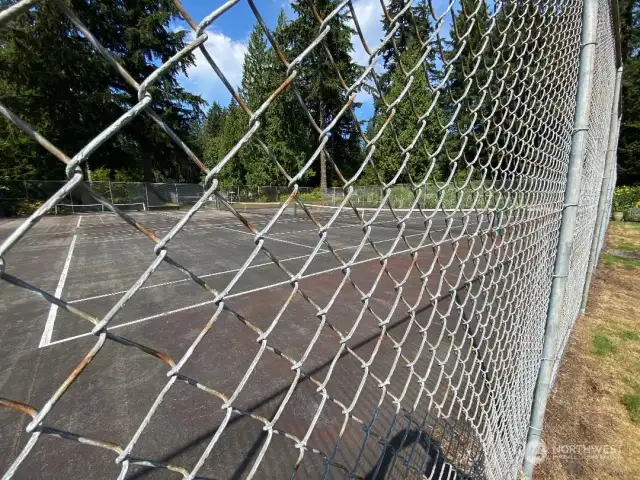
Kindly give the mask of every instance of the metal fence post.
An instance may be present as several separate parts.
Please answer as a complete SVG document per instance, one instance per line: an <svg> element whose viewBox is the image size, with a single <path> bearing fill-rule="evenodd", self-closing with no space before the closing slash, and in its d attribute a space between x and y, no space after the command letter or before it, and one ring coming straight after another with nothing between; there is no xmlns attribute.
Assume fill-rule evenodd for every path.
<svg viewBox="0 0 640 480"><path fill-rule="evenodd" d="M114 203L112 191L111 182L109 179L108 183L109 191L110 201L112 204Z"/></svg>
<svg viewBox="0 0 640 480"><path fill-rule="evenodd" d="M617 70L615 82L614 93L609 132L608 144L598 206L596 221L591 246L589 261L587 269L587 275L583 291L580 313L583 314L586 308L587 299L593 274L598 260L600 239L604 217L607 212L607 205L609 201L610 188L610 182L615 161L618 132L618 120L622 70L622 65Z"/></svg>
<svg viewBox="0 0 640 480"><path fill-rule="evenodd" d="M150 207L148 191L148 182L145 182L145 191L146 205L148 209Z"/></svg>
<svg viewBox="0 0 640 480"><path fill-rule="evenodd" d="M615 140L615 144L613 149L614 155L614 160L612 163L611 176L607 190L607 201L597 247L597 257L601 256L601 251L604 245L604 241L606 230L608 226L612 212L613 206L613 196L617 180L616 162L615 159L616 157L615 152L617 152L618 146L619 136L621 121L621 117L619 114L617 121L616 127L618 135Z"/></svg>
<svg viewBox="0 0 640 480"><path fill-rule="evenodd" d="M561 223L546 321L543 348L535 387L523 466L524 477L531 480L535 463L535 453L538 449L546 407L551 388L554 364L556 359L557 329L561 317L570 266L570 256L572 249L580 196L581 179L589 125L589 117L594 74L598 16L598 0L583 0L582 27L580 45L579 69L573 125L573 129Z"/></svg>

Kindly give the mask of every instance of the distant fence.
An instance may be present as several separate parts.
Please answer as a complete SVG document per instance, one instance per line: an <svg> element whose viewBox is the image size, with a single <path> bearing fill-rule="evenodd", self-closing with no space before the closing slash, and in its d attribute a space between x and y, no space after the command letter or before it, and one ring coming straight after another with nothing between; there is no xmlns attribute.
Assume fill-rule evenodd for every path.
<svg viewBox="0 0 640 480"><path fill-rule="evenodd" d="M93 189L114 204L135 204L144 203L150 210L175 207L190 207L206 192L203 184L169 182L165 183L94 181L89 183ZM479 181L473 181L458 188L452 188L444 182L442 187L435 185L421 187L422 195L421 207L431 209L480 208L494 203L499 191L491 184L486 185ZM49 196L61 188L65 182L45 180L0 180L0 215L10 216L31 214L47 200ZM390 203L396 208L410 208L415 199L415 188L408 184L397 184L386 190L380 185L364 185L354 186L349 200L357 207L377 207L385 198L388 193ZM292 190L285 186L266 186L239 185L220 188L219 195L230 202L285 202ZM303 187L298 187L298 195L303 201L315 204L339 206L345 198L345 191L340 187L328 187L324 193L317 187ZM67 194L61 203L72 205L88 205L95 204L95 200L92 196L80 191L74 191Z"/></svg>

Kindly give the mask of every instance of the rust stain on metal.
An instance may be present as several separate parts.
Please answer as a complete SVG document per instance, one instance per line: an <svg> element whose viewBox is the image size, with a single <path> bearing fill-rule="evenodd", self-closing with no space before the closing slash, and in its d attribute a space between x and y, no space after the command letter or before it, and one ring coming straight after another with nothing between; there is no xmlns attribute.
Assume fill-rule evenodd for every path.
<svg viewBox="0 0 640 480"><path fill-rule="evenodd" d="M2 406L19 412L29 416L34 419L38 413L37 409L29 405L22 402L10 400L2 397L0 397L0 406Z"/></svg>

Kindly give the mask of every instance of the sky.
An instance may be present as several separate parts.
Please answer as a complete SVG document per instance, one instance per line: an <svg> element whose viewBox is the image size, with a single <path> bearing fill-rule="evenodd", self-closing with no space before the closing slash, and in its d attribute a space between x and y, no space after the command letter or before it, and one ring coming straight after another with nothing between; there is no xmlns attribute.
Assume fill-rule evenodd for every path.
<svg viewBox="0 0 640 480"><path fill-rule="evenodd" d="M243 60L246 53L249 36L256 20L246 0L241 0L218 18L207 29L208 39L205 45L209 53L225 76L233 86L237 87L241 81ZM188 91L201 95L210 104L214 101L226 106L230 100L230 95L198 48L195 52L195 65L189 68L186 76L182 76L178 79ZM379 44L384 35L381 21L383 13L379 0L353 0L353 5L365 39L372 50ZM287 0L255 0L255 4L270 30L275 27L279 11L283 8L289 19L295 16ZM221 5L224 1L182 0L182 4L197 23ZM362 92L356 100L363 104L357 113L360 118L369 119L373 111L371 95ZM368 57L358 36L354 35L352 42L354 46L353 57L356 63L365 66L368 62ZM188 25L184 22L175 22L172 28L189 30Z"/></svg>

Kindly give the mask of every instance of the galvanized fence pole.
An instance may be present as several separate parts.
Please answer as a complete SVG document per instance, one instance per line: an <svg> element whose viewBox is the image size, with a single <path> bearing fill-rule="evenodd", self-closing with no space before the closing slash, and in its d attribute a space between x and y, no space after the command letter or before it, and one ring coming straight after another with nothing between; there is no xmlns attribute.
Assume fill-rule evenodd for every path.
<svg viewBox="0 0 640 480"><path fill-rule="evenodd" d="M110 201L112 204L114 203L112 191L111 181L109 179L108 183L109 191Z"/></svg>
<svg viewBox="0 0 640 480"><path fill-rule="evenodd" d="M580 196L581 179L586 150L590 108L595 66L595 56L597 40L598 0L584 0L582 16L582 24L578 79L571 146L567 175L567 180L550 296L548 306L542 355L535 387L523 466L524 477L528 479L532 478L545 412L551 388L554 364L556 359L557 329L561 317L570 266L570 257L572 249Z"/></svg>
<svg viewBox="0 0 640 480"><path fill-rule="evenodd" d="M600 242L604 218L608 211L611 178L616 156L616 151L618 132L618 120L622 70L622 65L617 70L614 90L614 94L609 131L608 145L605 160L604 172L601 187L597 213L592 240L589 261L587 269L587 274L583 291L580 313L583 314L586 308L587 299L593 274L598 260Z"/></svg>
<svg viewBox="0 0 640 480"><path fill-rule="evenodd" d="M614 161L612 162L611 177L609 181L609 185L607 187L607 204L605 208L605 215L603 218L602 226L599 237L599 241L597 247L597 257L599 257L604 244L605 234L612 214L613 206L613 196L617 180L616 163L615 159L618 146L619 136L621 121L621 117L619 114L617 121L617 132L618 134L615 140L615 144L613 149L614 155Z"/></svg>
<svg viewBox="0 0 640 480"><path fill-rule="evenodd" d="M150 208L149 198L148 191L148 182L145 182L145 190L146 206L145 210L148 208Z"/></svg>

